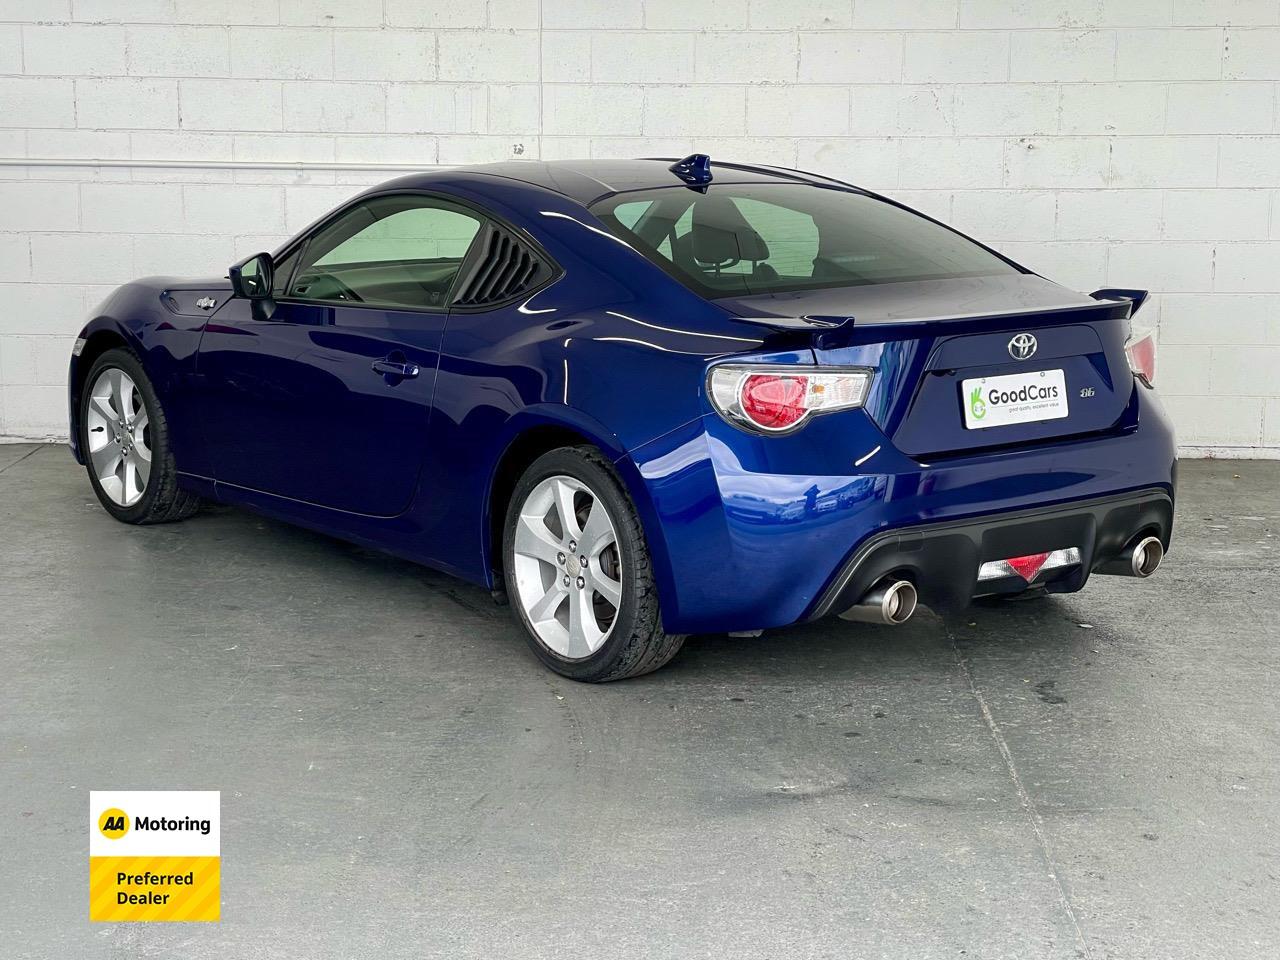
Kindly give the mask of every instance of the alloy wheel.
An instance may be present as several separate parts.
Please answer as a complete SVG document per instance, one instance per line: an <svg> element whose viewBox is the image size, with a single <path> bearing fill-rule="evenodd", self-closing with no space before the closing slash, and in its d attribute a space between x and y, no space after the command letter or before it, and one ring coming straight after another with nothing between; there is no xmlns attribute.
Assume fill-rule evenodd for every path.
<svg viewBox="0 0 1280 960"><path fill-rule="evenodd" d="M582 659L596 652L607 641L617 620L622 595L621 560L614 523L604 503L585 483L572 477L561 475L544 479L531 490L519 509L514 536L514 587L516 599L538 639L550 650L567 659Z"/></svg>
<svg viewBox="0 0 1280 960"><path fill-rule="evenodd" d="M106 495L116 504L126 507L134 505L145 493L151 470L152 460L149 417L145 403L133 379L121 368L108 367L99 374L91 388L87 404L85 430L89 458L93 471Z"/></svg>

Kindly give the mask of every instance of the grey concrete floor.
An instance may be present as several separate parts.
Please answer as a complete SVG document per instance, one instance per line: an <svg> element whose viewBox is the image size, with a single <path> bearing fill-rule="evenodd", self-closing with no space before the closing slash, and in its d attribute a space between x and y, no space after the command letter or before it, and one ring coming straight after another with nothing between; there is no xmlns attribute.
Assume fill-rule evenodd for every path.
<svg viewBox="0 0 1280 960"><path fill-rule="evenodd" d="M1243 958L1280 956L1280 537L1280 463L1186 462L1174 550L1153 581L1096 578L1081 595L977 609L944 621L926 613L899 630L826 622L745 639L693 638L671 667L641 680L593 688L556 678L535 663L508 617L479 590L394 559L224 507L169 527L127 528L108 518L64 448L0 446L0 955L27 957L711 957ZM223 921L216 925L87 923L86 792L105 788L222 790Z"/></svg>

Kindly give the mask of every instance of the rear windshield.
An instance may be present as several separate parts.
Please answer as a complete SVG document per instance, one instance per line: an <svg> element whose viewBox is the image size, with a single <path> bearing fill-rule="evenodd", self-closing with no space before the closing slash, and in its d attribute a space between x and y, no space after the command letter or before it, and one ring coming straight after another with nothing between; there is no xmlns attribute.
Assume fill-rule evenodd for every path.
<svg viewBox="0 0 1280 960"><path fill-rule="evenodd" d="M810 289L1018 273L1018 269L959 234L880 199L848 191L790 184L712 184L706 193L680 186L613 195L592 205L591 211L615 234L690 288L707 297L743 296Z"/></svg>

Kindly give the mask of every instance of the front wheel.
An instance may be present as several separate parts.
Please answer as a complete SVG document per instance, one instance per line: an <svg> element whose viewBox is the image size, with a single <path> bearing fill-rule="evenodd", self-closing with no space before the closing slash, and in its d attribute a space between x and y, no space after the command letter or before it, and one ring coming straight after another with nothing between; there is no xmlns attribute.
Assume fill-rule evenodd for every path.
<svg viewBox="0 0 1280 960"><path fill-rule="evenodd" d="M536 656L554 671L577 681L602 682L637 676L658 669L676 655L685 637L663 631L650 560L638 515L607 460L589 447L555 449L536 460L517 483L507 511L503 549L506 584L512 607Z"/></svg>
<svg viewBox="0 0 1280 960"><path fill-rule="evenodd" d="M175 463L170 451L167 421L151 383L136 356L126 349L114 349L104 352L91 367L81 396L79 418L81 447L92 487L104 508L118 520L136 525L183 519L196 511L200 498L178 488Z"/></svg>

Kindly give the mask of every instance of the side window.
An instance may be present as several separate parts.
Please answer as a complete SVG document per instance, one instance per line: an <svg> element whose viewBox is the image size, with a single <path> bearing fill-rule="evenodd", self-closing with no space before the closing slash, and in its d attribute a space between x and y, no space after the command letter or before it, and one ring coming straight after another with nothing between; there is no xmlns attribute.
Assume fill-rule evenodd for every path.
<svg viewBox="0 0 1280 960"><path fill-rule="evenodd" d="M357 205L312 238L286 295L296 299L349 302L416 308L443 308L467 250L480 228L480 219L462 209L431 198L406 196L379 198Z"/></svg>

